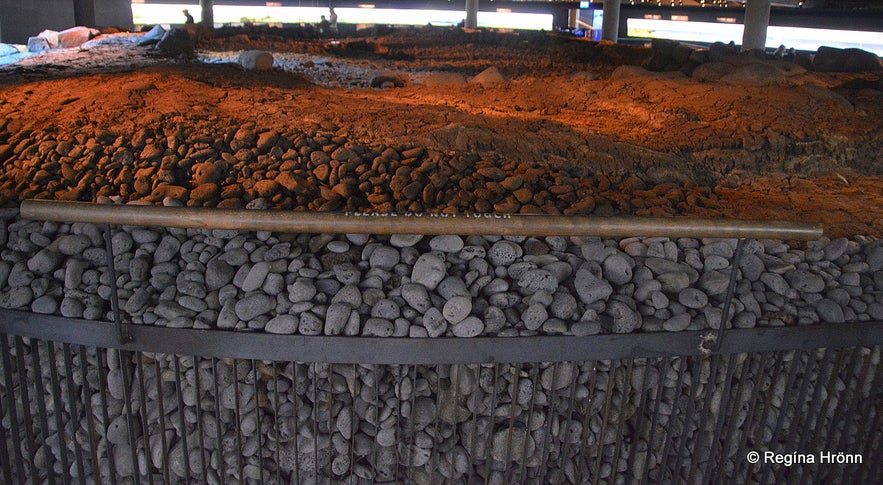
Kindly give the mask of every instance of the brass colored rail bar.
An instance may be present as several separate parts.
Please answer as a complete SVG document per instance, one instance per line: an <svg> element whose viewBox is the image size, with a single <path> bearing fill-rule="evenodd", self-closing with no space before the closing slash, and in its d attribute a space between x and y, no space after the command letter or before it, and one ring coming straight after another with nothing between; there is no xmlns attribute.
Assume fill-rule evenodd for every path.
<svg viewBox="0 0 883 485"><path fill-rule="evenodd" d="M38 200L26 200L21 203L21 217L26 219L65 222L206 229L219 229L291 233L386 234L541 236L582 236L615 237L640 236L644 237L737 238L800 240L814 240L823 236L820 225L785 221L757 221L714 219L629 217L600 217L545 215L402 213L352 212L340 213L284 211L103 204Z"/></svg>

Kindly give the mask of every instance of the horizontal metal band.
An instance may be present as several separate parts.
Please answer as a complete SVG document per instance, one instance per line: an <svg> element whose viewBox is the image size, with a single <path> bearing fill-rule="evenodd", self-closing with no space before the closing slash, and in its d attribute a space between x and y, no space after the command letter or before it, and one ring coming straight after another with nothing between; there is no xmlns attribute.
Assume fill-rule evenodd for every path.
<svg viewBox="0 0 883 485"><path fill-rule="evenodd" d="M276 335L263 333L184 329L136 325L123 325L124 333L132 337L132 341L121 344L114 324L7 310L0 310L0 333L22 336L73 344L135 351L224 358L353 364L436 364L544 362L649 358L701 355L699 345L703 331L593 335L584 337L562 336L447 338L398 338ZM863 322L858 323L728 330L718 353L727 354L883 345L883 322Z"/></svg>
<svg viewBox="0 0 883 485"><path fill-rule="evenodd" d="M26 200L21 203L21 217L32 220L142 226L263 231L290 233L384 234L552 236L643 237L738 238L804 240L815 240L823 236L820 225L783 221L751 221L720 219L567 216L547 215L399 213L350 212L343 213L221 209L194 207L174 207Z"/></svg>

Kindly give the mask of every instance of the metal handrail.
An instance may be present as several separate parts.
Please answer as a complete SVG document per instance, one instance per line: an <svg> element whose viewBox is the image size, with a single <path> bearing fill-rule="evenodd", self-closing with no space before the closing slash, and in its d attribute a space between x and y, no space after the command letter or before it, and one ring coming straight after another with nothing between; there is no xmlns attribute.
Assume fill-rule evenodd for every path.
<svg viewBox="0 0 883 485"><path fill-rule="evenodd" d="M289 233L386 234L541 236L651 237L738 238L800 240L816 240L824 233L820 225L787 221L762 221L719 219L631 217L609 217L467 213L463 214L348 212L343 213L149 206L37 200L26 200L21 203L21 217L29 220L162 227L262 231Z"/></svg>

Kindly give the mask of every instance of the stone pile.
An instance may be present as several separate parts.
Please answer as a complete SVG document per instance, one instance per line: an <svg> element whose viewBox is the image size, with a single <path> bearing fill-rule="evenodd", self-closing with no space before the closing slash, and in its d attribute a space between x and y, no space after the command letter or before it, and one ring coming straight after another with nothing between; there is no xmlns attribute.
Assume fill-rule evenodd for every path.
<svg viewBox="0 0 883 485"><path fill-rule="evenodd" d="M719 326L736 241L653 238L602 239L551 237L540 238L508 237L320 235L123 227L112 235L118 286L123 309L133 323L185 328L262 331L281 334L402 337L571 335L715 329ZM733 308L733 326L742 328L883 320L883 245L880 241L836 239L810 243L806 249L796 249L775 241L749 241L740 262ZM4 247L0 261L0 307L75 318L114 320L108 312L112 283L107 268L102 232L95 225L8 220L2 226ZM404 212L396 217L418 217Z"/></svg>
<svg viewBox="0 0 883 485"><path fill-rule="evenodd" d="M539 164L512 161L491 152L484 155L452 153L412 146L367 145L352 141L349 133L331 125L315 125L305 132L284 133L258 128L254 122L219 130L218 126L196 126L172 119L128 134L90 126L72 133L22 129L20 120L0 120L0 197L15 201L30 198L91 201L103 196L123 201L156 204L175 200L190 206L245 207L318 210L444 212L547 213L612 215L618 212L660 216L674 215L698 204L707 209L719 206L717 195L708 187L699 187L670 177L648 182L636 176L622 173L597 174L552 160Z"/></svg>

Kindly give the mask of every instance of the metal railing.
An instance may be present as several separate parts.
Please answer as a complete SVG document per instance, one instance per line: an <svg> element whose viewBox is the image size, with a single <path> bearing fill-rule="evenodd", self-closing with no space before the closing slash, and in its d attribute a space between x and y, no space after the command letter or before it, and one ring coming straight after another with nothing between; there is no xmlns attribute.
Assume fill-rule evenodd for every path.
<svg viewBox="0 0 883 485"><path fill-rule="evenodd" d="M880 477L881 417L880 324L836 326L836 334L864 334L858 346L813 349L703 355L641 357L632 349L619 348L628 358L465 364L363 364L305 361L293 347L289 359L223 358L201 355L213 342L189 352L155 353L76 343L96 339L84 324L50 317L45 326L67 325L73 341L14 336L4 323L2 342L0 468L5 483L368 483L387 482L402 483L876 483ZM777 337L811 348L797 328L780 329ZM150 329L173 339L177 329ZM749 452L760 453L760 463L751 463ZM832 463L823 463L823 453L833 453ZM511 343L526 345L528 338L513 338ZM256 349L242 349L241 355L255 354Z"/></svg>

